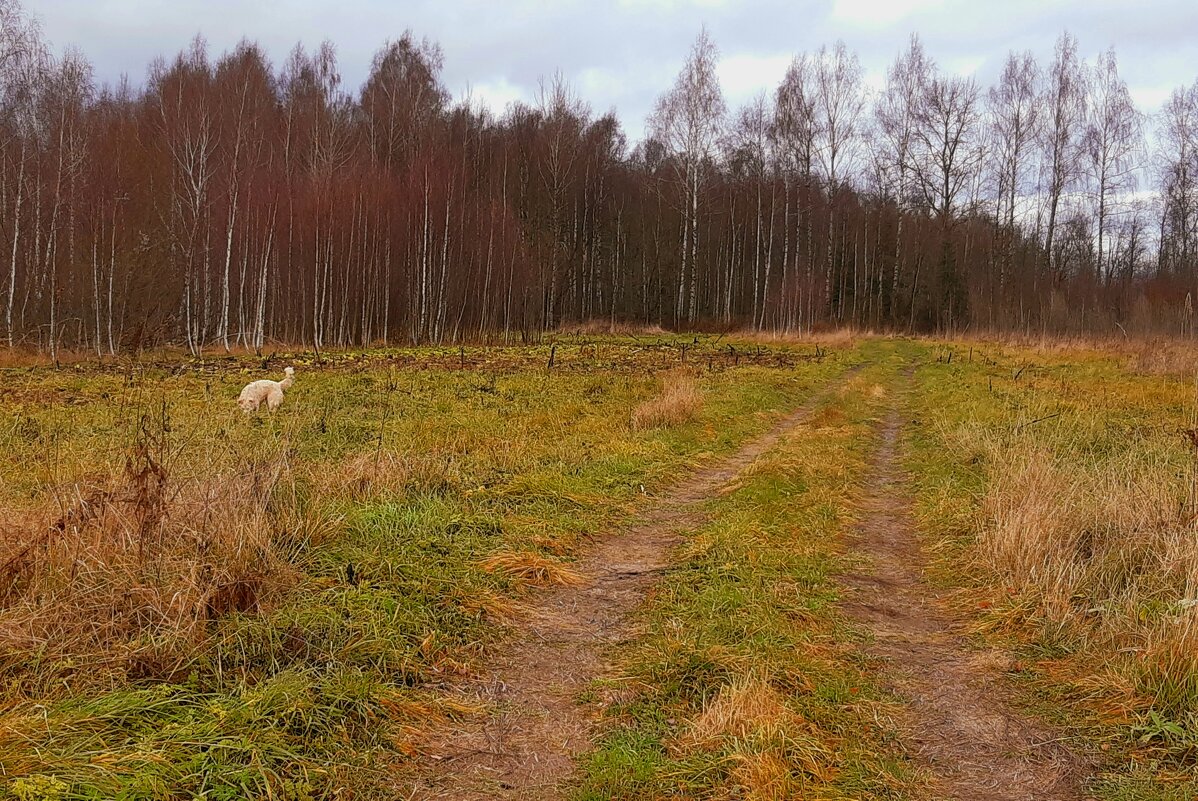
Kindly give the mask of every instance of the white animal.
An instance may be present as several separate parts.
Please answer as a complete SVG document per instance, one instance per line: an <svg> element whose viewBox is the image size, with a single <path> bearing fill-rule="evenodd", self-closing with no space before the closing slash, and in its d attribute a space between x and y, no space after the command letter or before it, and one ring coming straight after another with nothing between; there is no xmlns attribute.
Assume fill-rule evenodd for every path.
<svg viewBox="0 0 1198 801"><path fill-rule="evenodd" d="M284 392L291 387L294 381L294 367L285 367L285 378L280 382L268 380L260 380L254 381L245 386L241 392L237 402L238 406L248 414L258 410L264 400L272 413L282 404L284 397Z"/></svg>

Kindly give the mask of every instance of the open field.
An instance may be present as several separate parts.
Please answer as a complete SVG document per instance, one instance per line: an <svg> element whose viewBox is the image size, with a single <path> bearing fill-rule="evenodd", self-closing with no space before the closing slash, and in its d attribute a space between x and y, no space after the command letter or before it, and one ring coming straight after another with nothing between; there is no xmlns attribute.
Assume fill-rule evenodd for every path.
<svg viewBox="0 0 1198 801"><path fill-rule="evenodd" d="M0 370L0 799L320 798L831 799L1017 798L1026 775L1053 777L1052 798L1181 799L1198 794L1198 433L1198 400L1185 348L1065 347L841 337L813 343L665 335L563 337L539 347L408 349L192 360L165 356L136 363L8 366ZM278 413L245 417L233 403L247 380L278 377L293 364L297 379ZM971 767L949 747L1014 756ZM930 685L954 691L950 704L926 701Z"/></svg>

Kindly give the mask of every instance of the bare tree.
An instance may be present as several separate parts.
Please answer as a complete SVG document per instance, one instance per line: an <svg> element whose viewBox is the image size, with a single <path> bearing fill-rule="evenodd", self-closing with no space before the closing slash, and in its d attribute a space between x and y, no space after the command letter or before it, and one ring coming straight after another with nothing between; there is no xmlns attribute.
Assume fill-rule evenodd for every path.
<svg viewBox="0 0 1198 801"><path fill-rule="evenodd" d="M427 39L417 42L409 30L397 41L389 41L374 56L369 77L362 89L360 105L366 116L367 134L372 157L389 170L400 170L410 165L423 138L431 131L433 122L442 114L449 97L438 81L443 64L443 54L440 47Z"/></svg>
<svg viewBox="0 0 1198 801"><path fill-rule="evenodd" d="M1158 273L1168 269L1192 281L1197 244L1198 218L1198 80L1193 85L1175 90L1157 117L1157 166L1162 197Z"/></svg>
<svg viewBox="0 0 1198 801"><path fill-rule="evenodd" d="M218 141L220 145L224 176L226 211L224 264L221 276L221 299L215 337L228 352L231 302L231 276L234 253L234 240L244 194L250 189L246 185L263 159L274 96L273 80L263 52L255 45L243 40L231 53L225 55L216 66L213 89L218 95L230 98L232 102L222 104L218 111ZM238 281L240 335L246 334L244 292L247 277L243 272ZM249 242L242 244L248 255Z"/></svg>
<svg viewBox="0 0 1198 801"><path fill-rule="evenodd" d="M861 141L860 121L864 103L860 64L856 54L850 53L843 42L837 42L831 51L822 47L815 59L816 84L818 89L816 97L816 156L828 201L826 245L827 249L824 302L830 306L832 302L836 268L835 250L836 208L837 196L853 167Z"/></svg>
<svg viewBox="0 0 1198 801"><path fill-rule="evenodd" d="M1090 113L1083 140L1085 161L1095 205L1095 220L1097 236L1096 271L1103 283L1109 285L1112 279L1112 270L1106 262L1106 246L1110 233L1112 218L1120 215L1125 203L1126 195L1135 190L1143 145L1141 116L1133 104L1126 83L1119 74L1115 52L1111 49L1100 55L1091 80Z"/></svg>
<svg viewBox="0 0 1198 801"><path fill-rule="evenodd" d="M914 157L916 144L915 133L924 92L934 70L934 64L927 55L918 37L913 35L905 52L899 55L888 72L886 86L874 105L874 123L872 132L874 172L879 192L885 200L893 200L899 209L889 282L885 282L892 321L897 321L897 300L899 287L902 281L905 212L918 197Z"/></svg>
<svg viewBox="0 0 1198 801"><path fill-rule="evenodd" d="M860 121L865 100L863 92L861 67L856 54L849 52L843 41L838 41L831 51L822 47L815 59L815 67L817 91L815 108L816 132L816 153L822 178L830 195L834 194L851 172L861 143Z"/></svg>
<svg viewBox="0 0 1198 801"><path fill-rule="evenodd" d="M1044 94L1041 100L1045 116L1041 130L1048 209L1044 251L1051 269L1056 266L1055 237L1062 199L1076 184L1082 174L1082 142L1086 111L1086 76L1078 59L1076 38L1064 32L1057 41L1054 60L1048 72Z"/></svg>
<svg viewBox="0 0 1198 801"><path fill-rule="evenodd" d="M914 127L915 153L912 162L916 185L925 204L939 222L941 233L941 250L939 282L940 295L936 300L941 325L948 329L963 321L968 312L968 296L952 250L951 233L958 221L960 199L978 170L983 153L981 143L980 89L971 78L936 76L926 84Z"/></svg>
<svg viewBox="0 0 1198 801"><path fill-rule="evenodd" d="M547 325L553 326L558 319L559 290L562 272L571 268L570 253L571 240L566 220L567 193L581 153L581 137L590 117L590 109L577 95L561 73L557 73L549 86L542 81L537 100L541 118L540 137L543 150L539 172L550 204L549 225L552 238L547 256L544 286L543 314Z"/></svg>
<svg viewBox="0 0 1198 801"><path fill-rule="evenodd" d="M722 130L726 106L716 73L718 50L705 29L698 35L687 60L672 89L660 98L650 121L651 135L667 147L668 151L681 162L684 192L681 240L681 259L675 317L680 320L695 321L698 313L699 202L702 185Z"/></svg>
<svg viewBox="0 0 1198 801"><path fill-rule="evenodd" d="M79 188L78 183L86 154L87 140L85 112L93 91L91 66L79 51L70 49L52 71L44 98L45 125L49 135L51 157L54 163L54 186L44 251L44 279L49 310L48 344L51 357L57 364L60 337L60 262L69 263L75 258Z"/></svg>
<svg viewBox="0 0 1198 801"><path fill-rule="evenodd" d="M37 110L50 68L50 58L35 23L24 16L20 5L14 0L0 0L0 155L7 157L0 164L0 197L13 196L10 207L12 224L8 254L9 266L5 296L5 329L8 346L14 345L14 314L18 273L18 258L22 242L23 222L31 162L37 155L35 151L44 138ZM11 161L16 161L14 177L2 166Z"/></svg>
<svg viewBox="0 0 1198 801"><path fill-rule="evenodd" d="M170 165L171 197L164 215L168 220L171 258L182 262L184 279L182 306L187 345L194 354L203 347L210 318L211 294L209 240L205 235L209 221L211 183L215 174L217 146L215 116L209 97L211 71L203 38L196 37L187 53L180 55L169 69L159 63L151 69L151 81L157 102L158 140L164 148Z"/></svg>
<svg viewBox="0 0 1198 801"><path fill-rule="evenodd" d="M1016 223L1021 210L1019 199L1027 193L1026 187L1033 147L1039 134L1041 115L1039 101L1041 76L1033 55L1029 52L1009 54L997 85L990 89L987 96L993 154L992 167L995 177L996 203L995 209L996 217L1004 226L996 285L1001 297L1013 266L1015 245L1018 234Z"/></svg>
<svg viewBox="0 0 1198 801"><path fill-rule="evenodd" d="M771 131L772 113L762 93L741 108L729 138L729 153L727 161L737 163L737 172L742 172L751 184L753 195L753 231L751 324L754 329L761 328L764 320L766 295L771 273L771 255L772 230L774 219L774 198L771 190L768 226L765 221L764 195L767 182L767 171L773 161ZM730 267L725 293L730 296L732 281L731 265L740 260L728 259Z"/></svg>
<svg viewBox="0 0 1198 801"><path fill-rule="evenodd" d="M783 287L790 295L784 316L784 327L803 326L803 294L807 299L806 321L809 328L814 308L813 303L814 233L812 223L813 184L816 154L818 88L813 62L804 54L794 57L776 93L774 136L777 142L778 156L786 181L788 199L791 177L797 178L800 188L793 261L794 265L788 274L785 257L783 261ZM800 272L799 260L800 252L805 256L806 280L802 288L798 288Z"/></svg>

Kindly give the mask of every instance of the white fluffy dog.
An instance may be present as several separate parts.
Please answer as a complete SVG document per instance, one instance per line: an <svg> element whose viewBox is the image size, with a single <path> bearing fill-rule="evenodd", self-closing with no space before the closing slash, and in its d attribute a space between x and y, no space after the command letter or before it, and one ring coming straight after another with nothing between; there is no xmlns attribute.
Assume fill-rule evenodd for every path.
<svg viewBox="0 0 1198 801"><path fill-rule="evenodd" d="M294 381L294 367L285 367L285 378L279 382L268 380L260 380L254 381L245 386L241 392L237 402L238 406L248 414L258 410L264 400L272 413L282 404L284 397L284 392L291 387Z"/></svg>

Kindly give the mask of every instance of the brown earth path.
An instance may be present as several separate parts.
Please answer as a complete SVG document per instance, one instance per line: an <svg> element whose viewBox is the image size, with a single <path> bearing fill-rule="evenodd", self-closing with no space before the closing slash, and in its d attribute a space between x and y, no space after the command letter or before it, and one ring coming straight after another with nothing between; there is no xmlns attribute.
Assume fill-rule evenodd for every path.
<svg viewBox="0 0 1198 801"><path fill-rule="evenodd" d="M861 367L848 369L804 405L726 459L691 476L646 510L640 524L618 535L600 538L577 566L584 579L580 585L559 588L542 595L507 642L490 660L477 684L462 690L470 699L495 705L498 711L481 722L439 732L422 746L427 758L415 785L405 789L404 798L470 800L475 799L549 799L563 797L563 783L573 775L576 756L590 747L600 710L597 705L579 703L580 694L607 669L606 651L634 634L631 615L669 563L673 547L681 541L683 532L703 524L708 519L701 505L805 418L838 386Z"/></svg>
<svg viewBox="0 0 1198 801"><path fill-rule="evenodd" d="M921 578L926 563L917 541L897 455L901 419L896 409L885 419L862 510L862 521L849 547L866 557L867 565L841 579L847 591L844 612L874 635L866 651L885 663L883 681L906 702L905 741L914 758L931 773L933 798L963 801L1076 801L1086 797L1080 788L1088 772L1086 764L1066 746L1060 733L1015 711L996 665L1010 661L1001 654L969 648L959 636L942 602Z"/></svg>

